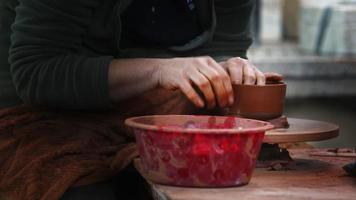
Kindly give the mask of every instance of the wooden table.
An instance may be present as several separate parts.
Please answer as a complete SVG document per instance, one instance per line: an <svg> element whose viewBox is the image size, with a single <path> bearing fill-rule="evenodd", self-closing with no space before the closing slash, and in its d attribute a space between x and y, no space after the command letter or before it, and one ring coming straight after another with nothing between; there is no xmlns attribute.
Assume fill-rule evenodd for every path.
<svg viewBox="0 0 356 200"><path fill-rule="evenodd" d="M261 168L255 170L251 181L247 186L224 188L189 188L165 186L151 183L154 198L157 200L217 200L221 199L226 200L235 200L239 199L248 200L298 200L302 199L321 200L329 199L336 200L356 200L356 177L348 176L342 168L345 164L354 162L356 158L334 157L324 157L310 156L309 154L317 149L300 149L298 150L290 150L291 155L296 162L295 169L284 171L271 171Z"/></svg>

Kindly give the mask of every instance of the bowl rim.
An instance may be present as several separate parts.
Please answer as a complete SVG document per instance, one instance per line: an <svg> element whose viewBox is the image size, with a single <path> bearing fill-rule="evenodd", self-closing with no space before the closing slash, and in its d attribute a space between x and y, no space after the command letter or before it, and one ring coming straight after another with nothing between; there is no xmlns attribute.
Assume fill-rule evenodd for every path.
<svg viewBox="0 0 356 200"><path fill-rule="evenodd" d="M264 132L270 130L274 128L274 125L269 122L258 120L233 116L223 116L203 115L145 115L143 116L139 116L127 118L125 121L125 125L132 128L149 130L152 131L173 132L190 133L213 134L227 133L228 134L239 134L255 132ZM244 129L216 129L218 128L208 129L194 128L160 127L156 125L150 125L137 122L134 121L141 118L160 117L168 117L166 116L171 117L212 117L223 118L232 117L236 119L249 121L253 121L255 122L264 124L263 126L254 128Z"/></svg>

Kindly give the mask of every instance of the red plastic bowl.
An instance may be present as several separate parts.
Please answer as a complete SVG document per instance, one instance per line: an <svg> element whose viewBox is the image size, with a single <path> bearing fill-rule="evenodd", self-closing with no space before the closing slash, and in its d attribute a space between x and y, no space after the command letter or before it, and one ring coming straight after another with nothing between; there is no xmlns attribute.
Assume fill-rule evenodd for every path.
<svg viewBox="0 0 356 200"><path fill-rule="evenodd" d="M232 117L208 116L174 115L155 115L130 118L125 121L126 125L133 128L139 149L142 166L141 173L150 180L156 183L179 186L202 187L221 187L242 185L247 184L250 180L255 164L264 136L265 131L274 128L270 123L261 121Z"/></svg>

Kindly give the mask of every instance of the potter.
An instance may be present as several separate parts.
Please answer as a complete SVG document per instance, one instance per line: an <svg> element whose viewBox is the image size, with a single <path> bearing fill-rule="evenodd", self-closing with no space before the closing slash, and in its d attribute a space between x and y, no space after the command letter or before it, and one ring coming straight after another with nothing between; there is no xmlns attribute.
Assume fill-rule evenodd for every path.
<svg viewBox="0 0 356 200"><path fill-rule="evenodd" d="M127 117L148 114L194 114L214 108L222 109L231 106L235 100L232 84L257 85L265 85L265 75L247 59L246 52L252 42L250 31L250 20L255 0L105 0L0 0L0 151L0 196L4 195L6 199L26 200L31 199L109 199L141 199L140 194L148 194L144 187L146 183L133 167L131 162L137 155L133 133L128 131L123 122ZM180 173L186 176L186 170L181 169ZM217 171L216 176L220 177L221 173ZM150 167L157 167L155 163Z"/></svg>

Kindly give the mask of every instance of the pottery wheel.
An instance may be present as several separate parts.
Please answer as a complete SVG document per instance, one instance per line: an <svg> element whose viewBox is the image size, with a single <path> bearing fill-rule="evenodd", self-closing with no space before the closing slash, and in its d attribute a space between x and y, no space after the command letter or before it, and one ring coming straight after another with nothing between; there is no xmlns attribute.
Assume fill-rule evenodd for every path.
<svg viewBox="0 0 356 200"><path fill-rule="evenodd" d="M339 128L337 125L330 123L319 121L310 120L304 119L288 118L289 128L280 128L267 131L264 140L265 143L280 143L295 142L299 142L318 141L325 140L337 137L339 134Z"/></svg>

